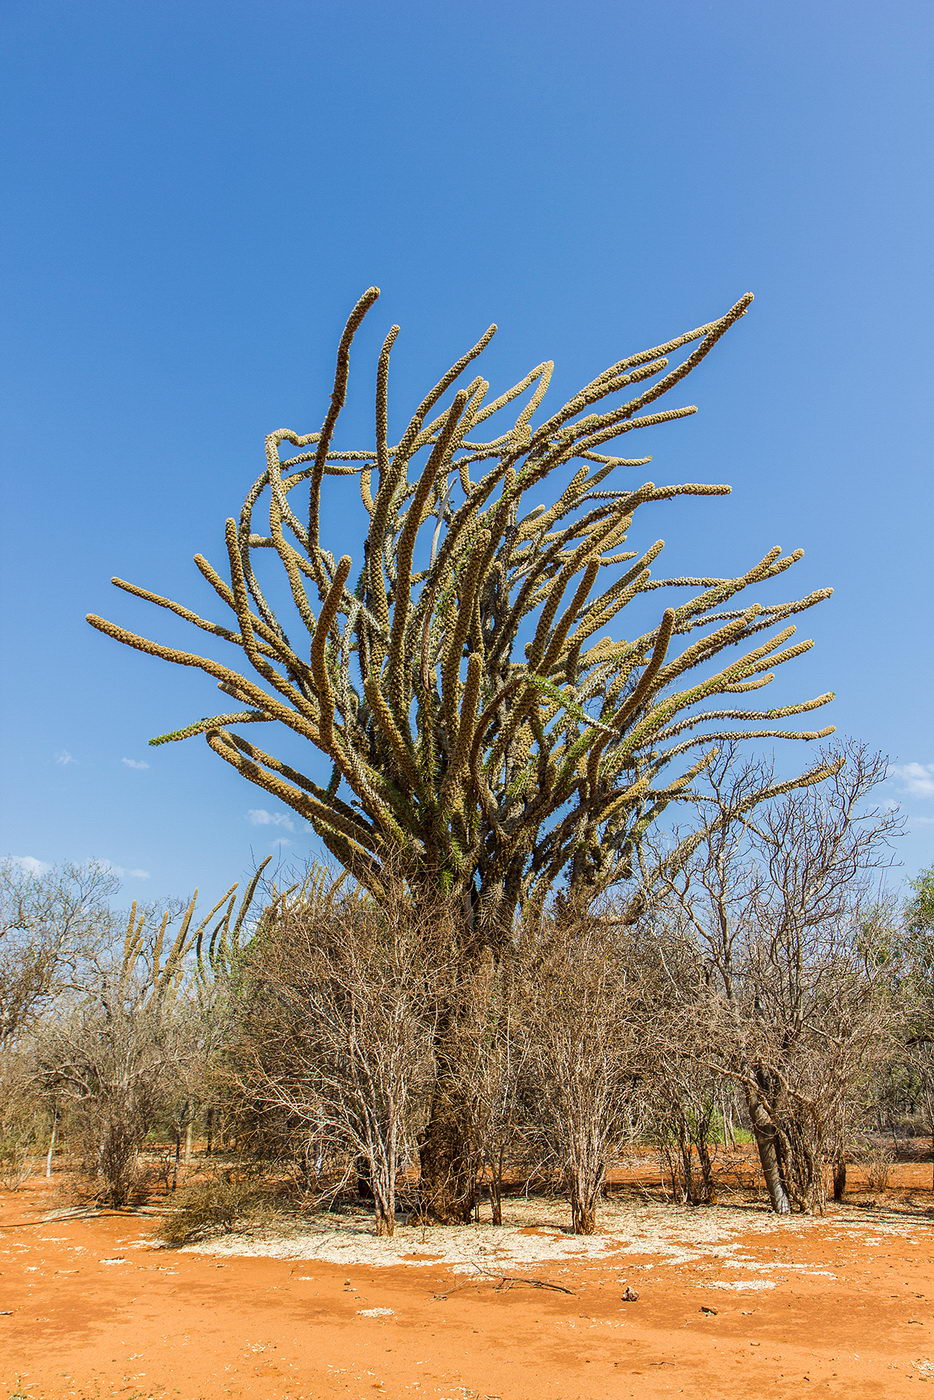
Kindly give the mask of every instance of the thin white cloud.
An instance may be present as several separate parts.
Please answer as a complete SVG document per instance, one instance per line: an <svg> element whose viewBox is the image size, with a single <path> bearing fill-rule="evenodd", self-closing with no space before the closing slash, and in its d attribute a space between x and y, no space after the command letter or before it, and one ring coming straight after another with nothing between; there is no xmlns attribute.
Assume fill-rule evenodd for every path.
<svg viewBox="0 0 934 1400"><path fill-rule="evenodd" d="M890 771L892 776L901 784L904 791L911 796L921 798L934 798L934 764L925 764L917 762L911 762L900 765L893 765Z"/></svg>
<svg viewBox="0 0 934 1400"><path fill-rule="evenodd" d="M934 825L934 817L924 816L915 816L910 819L910 825Z"/></svg>
<svg viewBox="0 0 934 1400"><path fill-rule="evenodd" d="M290 831L294 831L294 824L292 820L287 814L270 812L264 809L250 809L246 815L248 821L254 826L271 826L280 827Z"/></svg>
<svg viewBox="0 0 934 1400"><path fill-rule="evenodd" d="M52 867L49 863L32 856L15 856L10 859L16 865L26 874L35 877L40 877L49 871Z"/></svg>
<svg viewBox="0 0 934 1400"><path fill-rule="evenodd" d="M275 846L284 847L290 847L294 843L288 838L278 838L271 843Z"/></svg>
<svg viewBox="0 0 934 1400"><path fill-rule="evenodd" d="M105 869L119 879L134 879L147 880L151 878L147 870L139 868L128 868L118 865L107 859L99 859L92 863Z"/></svg>
<svg viewBox="0 0 934 1400"><path fill-rule="evenodd" d="M54 762L60 766L68 766L76 763L75 759L68 750L63 750L55 757Z"/></svg>
<svg viewBox="0 0 934 1400"><path fill-rule="evenodd" d="M146 770L150 766L147 762L127 757L123 757L120 762L128 768L134 770Z"/></svg>

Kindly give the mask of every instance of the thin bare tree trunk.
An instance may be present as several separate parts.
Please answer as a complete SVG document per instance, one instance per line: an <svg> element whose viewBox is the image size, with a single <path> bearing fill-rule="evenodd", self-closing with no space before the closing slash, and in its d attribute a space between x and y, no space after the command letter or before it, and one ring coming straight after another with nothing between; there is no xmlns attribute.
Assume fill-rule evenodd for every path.
<svg viewBox="0 0 934 1400"><path fill-rule="evenodd" d="M761 1102L755 1096L749 1095L749 1112L756 1145L772 1209L775 1214L791 1214L791 1203L784 1176L776 1133Z"/></svg>
<svg viewBox="0 0 934 1400"><path fill-rule="evenodd" d="M391 1163L374 1163L370 1177L373 1189L372 1194L374 1205L376 1231L377 1237L392 1237L395 1231L395 1210L396 1190L395 1171Z"/></svg>
<svg viewBox="0 0 934 1400"><path fill-rule="evenodd" d="M51 1178L52 1174L52 1166L53 1156L56 1144L58 1119L58 1110L53 1111L49 1143L46 1157L45 1178Z"/></svg>
<svg viewBox="0 0 934 1400"><path fill-rule="evenodd" d="M390 1237L394 1235L395 1225L394 1213L384 1207L381 1203L377 1202L375 1215L376 1223L376 1236L381 1237Z"/></svg>
<svg viewBox="0 0 934 1400"><path fill-rule="evenodd" d="M703 1202L709 1205L716 1204L717 1195L713 1163L706 1138L700 1137L697 1142L697 1148L703 1185Z"/></svg>
<svg viewBox="0 0 934 1400"><path fill-rule="evenodd" d="M572 1230L573 1234L590 1235L596 1233L596 1193L585 1188L583 1184L576 1178L572 1182L571 1198Z"/></svg>
<svg viewBox="0 0 934 1400"><path fill-rule="evenodd" d="M724 1135L724 1145L733 1149L736 1145L736 1140L734 1127L732 1098L730 1094L724 1093L722 1097L722 1112Z"/></svg>
<svg viewBox="0 0 934 1400"><path fill-rule="evenodd" d="M502 1184L503 1154L500 1150L491 1166L490 1190L491 1212L492 1225L501 1226L503 1222L502 1209Z"/></svg>

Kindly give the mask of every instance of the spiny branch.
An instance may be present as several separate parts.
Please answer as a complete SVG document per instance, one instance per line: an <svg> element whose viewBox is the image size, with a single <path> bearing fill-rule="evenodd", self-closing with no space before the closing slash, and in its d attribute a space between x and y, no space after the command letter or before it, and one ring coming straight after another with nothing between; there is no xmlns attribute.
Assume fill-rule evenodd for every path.
<svg viewBox="0 0 934 1400"><path fill-rule="evenodd" d="M625 548L637 513L680 496L726 495L728 486L697 483L600 488L614 474L647 462L595 450L618 437L692 414L695 407L655 408L706 356L752 302L744 296L720 318L610 366L536 426L553 366L545 361L492 400L482 377L456 387L496 331L491 327L426 393L394 446L389 439L389 373L398 327L391 328L378 355L373 446L340 451L333 446L347 392L352 342L379 292L371 287L354 307L341 339L330 401L321 428L305 435L281 428L266 438L266 464L226 534L228 581L199 555L196 564L234 620L226 627L145 589L115 579L119 587L174 613L242 654L258 681L206 657L160 645L94 616L91 625L131 647L208 674L244 708L188 724L153 742L203 735L217 755L308 819L331 850L367 888L377 891L384 862L408 862L412 874L461 891L506 929L520 904L543 899L560 874L600 887L629 875L643 832L671 800L686 800L721 743L762 735L810 740L831 731L775 728L776 722L821 707L832 695L747 712L708 703L763 686L811 642L793 641L793 618L827 596L828 589L782 604L723 606L789 569L801 556L774 548L736 577L652 577L663 540L641 551ZM356 478L368 523L356 571L349 554L338 560L319 540L324 479ZM235 736L230 726L277 720L327 757L335 778L325 787ZM689 589L693 596L662 608L654 625L627 641L593 637L657 589ZM261 591L257 563L278 557L293 605L288 627ZM484 424L511 409L511 422L486 438ZM678 772L678 758L697 745L705 754ZM253 524L265 500L269 526ZM533 499L550 489L550 507ZM303 649L288 640L297 625ZM701 633L679 651L680 637Z"/></svg>

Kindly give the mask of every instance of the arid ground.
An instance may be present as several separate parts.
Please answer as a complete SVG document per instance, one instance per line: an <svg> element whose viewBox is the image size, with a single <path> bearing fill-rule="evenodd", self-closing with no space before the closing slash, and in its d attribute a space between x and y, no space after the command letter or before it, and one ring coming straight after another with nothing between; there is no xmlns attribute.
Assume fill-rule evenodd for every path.
<svg viewBox="0 0 934 1400"><path fill-rule="evenodd" d="M586 1241L567 1236L561 1202L520 1198L507 1203L506 1226L430 1232L406 1225L392 1241L375 1241L363 1216L294 1230L277 1239L258 1232L179 1251L157 1247L158 1209L101 1213L70 1204L62 1182L37 1179L0 1201L0 1400L90 1400L90 1396L138 1400L322 1400L384 1396L453 1400L637 1400L680 1395L688 1400L766 1400L806 1396L874 1400L934 1392L934 1221L930 1162L898 1166L884 1198L860 1195L820 1219L776 1220L749 1193L735 1192L724 1206L693 1208L663 1204L631 1179L631 1189L605 1206L601 1236Z"/></svg>

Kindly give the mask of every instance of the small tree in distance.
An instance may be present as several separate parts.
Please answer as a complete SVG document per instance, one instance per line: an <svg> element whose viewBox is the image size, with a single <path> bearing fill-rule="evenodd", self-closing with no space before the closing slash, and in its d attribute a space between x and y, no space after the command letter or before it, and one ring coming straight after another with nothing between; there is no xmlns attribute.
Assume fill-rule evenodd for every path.
<svg viewBox="0 0 934 1400"><path fill-rule="evenodd" d="M139 1156L148 1135L168 1111L197 1052L198 1028L195 1004L187 995L206 934L212 947L238 933L260 878L258 871L238 907L234 884L202 919L195 921L197 891L186 906L175 904L161 909L132 906L120 941L114 938L115 922L85 954L69 995L58 1008L58 1014L41 1027L37 1042L35 1083L54 1104L65 1106L70 1130L80 1147L84 1175L106 1203L119 1208L128 1203L139 1181Z"/></svg>

